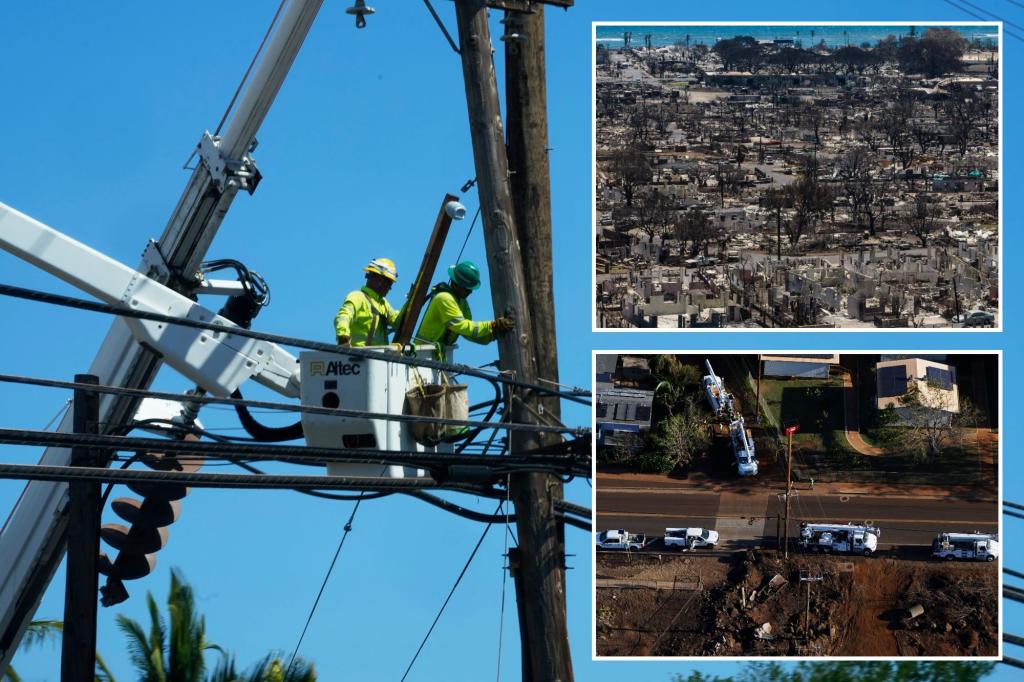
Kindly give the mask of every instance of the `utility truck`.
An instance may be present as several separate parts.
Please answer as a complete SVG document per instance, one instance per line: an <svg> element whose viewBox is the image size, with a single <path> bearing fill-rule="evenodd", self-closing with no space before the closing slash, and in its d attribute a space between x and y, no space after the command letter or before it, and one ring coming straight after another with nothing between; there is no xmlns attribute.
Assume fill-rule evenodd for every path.
<svg viewBox="0 0 1024 682"><path fill-rule="evenodd" d="M828 553L847 554L859 554L865 556L869 556L877 550L877 545L880 534L880 530L876 527L852 524L826 524L802 523L799 542L800 546L807 551Z"/></svg>
<svg viewBox="0 0 1024 682"><path fill-rule="evenodd" d="M711 365L709 360L705 359L705 364L708 374L703 377L703 384L705 393L711 410L715 416L723 416L731 418L734 412L733 397L725 388L724 381L716 375Z"/></svg>
<svg viewBox="0 0 1024 682"><path fill-rule="evenodd" d="M641 533L632 533L625 530L619 529L617 530L610 530L597 533L595 537L597 549L614 550L641 550L647 543L647 539L645 534Z"/></svg>
<svg viewBox="0 0 1024 682"><path fill-rule="evenodd" d="M676 547L682 549L693 549L699 547L711 547L717 545L719 538L719 533L714 530L699 528L665 528L664 543L666 547Z"/></svg>
<svg viewBox="0 0 1024 682"><path fill-rule="evenodd" d="M753 439L749 431L745 426L744 419L740 417L730 423L730 436L738 473L741 476L756 476L759 471Z"/></svg>
<svg viewBox="0 0 1024 682"><path fill-rule="evenodd" d="M933 558L948 560L967 559L993 561L1000 555L1000 545L996 534L972 533L941 533L933 540L932 553Z"/></svg>

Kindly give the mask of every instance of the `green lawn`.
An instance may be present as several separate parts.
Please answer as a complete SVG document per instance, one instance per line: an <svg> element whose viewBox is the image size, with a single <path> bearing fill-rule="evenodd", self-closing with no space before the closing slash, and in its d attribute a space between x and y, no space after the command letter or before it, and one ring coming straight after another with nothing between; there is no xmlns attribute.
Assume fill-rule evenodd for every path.
<svg viewBox="0 0 1024 682"><path fill-rule="evenodd" d="M844 431L844 417L843 388L841 379L815 380L807 379L780 380L763 378L761 382L761 393L768 409L780 424L794 419L800 422L800 432L794 436L794 443L826 440L832 440L834 431Z"/></svg>

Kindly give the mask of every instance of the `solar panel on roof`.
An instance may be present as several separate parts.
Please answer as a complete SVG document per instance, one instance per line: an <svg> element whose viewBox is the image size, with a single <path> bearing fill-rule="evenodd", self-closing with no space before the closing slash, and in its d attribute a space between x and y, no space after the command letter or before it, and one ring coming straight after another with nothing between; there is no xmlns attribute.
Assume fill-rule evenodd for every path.
<svg viewBox="0 0 1024 682"><path fill-rule="evenodd" d="M948 370L935 367L926 367L926 381L931 385L935 385L947 390L951 389L953 385L953 373Z"/></svg>
<svg viewBox="0 0 1024 682"><path fill-rule="evenodd" d="M650 420L651 416L651 407L647 405L639 405L636 410L636 420L645 422Z"/></svg>
<svg viewBox="0 0 1024 682"><path fill-rule="evenodd" d="M598 401L596 409L596 415L598 418L602 418L606 417L608 409L607 403L599 402Z"/></svg>
<svg viewBox="0 0 1024 682"><path fill-rule="evenodd" d="M636 403L630 403L625 405L625 418L627 421L631 421L635 420L636 416Z"/></svg>
<svg viewBox="0 0 1024 682"><path fill-rule="evenodd" d="M878 369L877 379L878 389L878 397L880 398L901 396L906 392L907 382L906 366L885 367Z"/></svg>

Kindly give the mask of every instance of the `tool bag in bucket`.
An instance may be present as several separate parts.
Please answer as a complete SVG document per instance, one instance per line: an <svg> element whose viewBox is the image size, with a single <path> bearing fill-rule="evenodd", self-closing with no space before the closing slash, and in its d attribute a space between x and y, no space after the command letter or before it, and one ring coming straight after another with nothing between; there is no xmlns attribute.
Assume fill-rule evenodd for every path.
<svg viewBox="0 0 1024 682"><path fill-rule="evenodd" d="M450 384L445 374L441 373L441 384L425 384L418 371L413 371L413 376L415 385L406 392L403 414L411 416L468 421L468 406L467 385ZM442 442L455 442L465 437L470 429L465 426L421 422L408 424L413 437L418 443L428 446L434 446Z"/></svg>

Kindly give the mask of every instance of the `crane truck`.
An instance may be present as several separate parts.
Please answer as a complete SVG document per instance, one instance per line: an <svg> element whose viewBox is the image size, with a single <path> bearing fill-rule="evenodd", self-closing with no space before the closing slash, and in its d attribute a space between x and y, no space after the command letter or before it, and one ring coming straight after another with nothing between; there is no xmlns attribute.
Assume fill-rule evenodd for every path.
<svg viewBox="0 0 1024 682"><path fill-rule="evenodd" d="M708 374L703 377L703 387L712 413L717 417L725 417L731 419L734 414L733 396L725 388L724 381L716 375L709 360L705 359L705 364Z"/></svg>
<svg viewBox="0 0 1024 682"><path fill-rule="evenodd" d="M744 419L740 417L730 423L730 436L738 474L742 476L756 476L760 470L756 457L754 441L749 431L745 426Z"/></svg>
<svg viewBox="0 0 1024 682"><path fill-rule="evenodd" d="M991 562L998 558L1000 553L1000 545L997 534L972 533L941 533L933 540L932 551L932 557L947 560L963 559L982 560Z"/></svg>
<svg viewBox="0 0 1024 682"><path fill-rule="evenodd" d="M865 556L869 556L877 550L877 544L880 537L880 530L876 527L864 525L845 524L809 523L801 523L799 545L806 551L842 554L859 554Z"/></svg>

